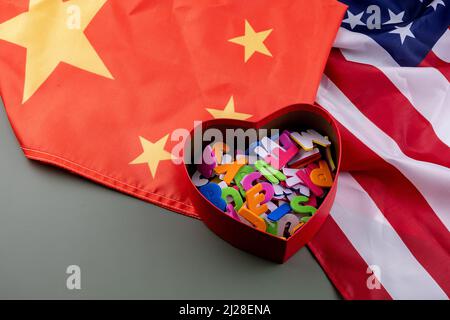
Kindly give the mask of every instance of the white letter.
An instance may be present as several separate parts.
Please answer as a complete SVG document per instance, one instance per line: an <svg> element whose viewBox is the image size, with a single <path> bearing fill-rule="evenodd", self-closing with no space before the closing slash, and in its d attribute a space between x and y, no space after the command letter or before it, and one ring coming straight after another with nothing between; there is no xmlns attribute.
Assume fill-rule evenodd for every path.
<svg viewBox="0 0 450 320"><path fill-rule="evenodd" d="M380 7L376 5L371 5L367 8L366 12L368 13L372 13L373 14L369 16L366 21L367 27L370 30L377 29L381 29L381 18Z"/></svg>
<svg viewBox="0 0 450 320"><path fill-rule="evenodd" d="M381 289L381 282L380 284L381 278L381 270L379 266L375 265L371 265L367 268L366 273L372 275L368 277L368 278L366 282L367 286L367 288L371 290L376 289Z"/></svg>
<svg viewBox="0 0 450 320"><path fill-rule="evenodd" d="M183 163L183 156L187 164L192 164L191 153L191 144L190 136L190 132L186 129L180 128L173 131L171 135L171 141L179 141L172 149L172 162L177 165ZM183 150L186 145L186 154L183 153Z"/></svg>
<svg viewBox="0 0 450 320"><path fill-rule="evenodd" d="M67 7L67 14L69 15L66 21L67 28L71 30L77 29L81 29L81 11L79 6L75 5L71 5Z"/></svg>
<svg viewBox="0 0 450 320"><path fill-rule="evenodd" d="M81 270L79 266L77 265L71 265L67 267L66 272L66 273L70 275L67 279L66 281L66 285L67 289L72 290L76 289L79 290L81 289Z"/></svg>

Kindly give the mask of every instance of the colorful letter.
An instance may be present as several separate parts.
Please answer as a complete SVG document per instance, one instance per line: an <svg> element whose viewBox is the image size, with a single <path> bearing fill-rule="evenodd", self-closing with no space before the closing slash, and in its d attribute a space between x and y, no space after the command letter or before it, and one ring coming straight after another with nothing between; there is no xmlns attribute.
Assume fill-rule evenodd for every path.
<svg viewBox="0 0 450 320"><path fill-rule="evenodd" d="M305 196L297 196L291 200L290 205L290 206L294 212L299 213L311 215L313 215L317 210L315 207L307 205L302 205L303 203L307 203L309 200L309 198Z"/></svg>
<svg viewBox="0 0 450 320"><path fill-rule="evenodd" d="M224 164L220 165L215 168L215 172L218 174L223 174L225 173L223 180L229 185L240 169L243 165L244 164L239 164L236 160L235 162L228 164Z"/></svg>
<svg viewBox="0 0 450 320"><path fill-rule="evenodd" d="M260 230L262 231L266 231L266 225L265 220L258 215L253 212L243 205L239 211L239 215L252 224L255 228Z"/></svg>
<svg viewBox="0 0 450 320"><path fill-rule="evenodd" d="M258 171L269 181L274 184L278 184L281 181L285 181L286 177L283 173L277 170L262 160L259 160L255 162L255 166Z"/></svg>
<svg viewBox="0 0 450 320"><path fill-rule="evenodd" d="M323 136L316 131L311 129L305 132L301 132L300 134L297 132L292 132L289 136L305 150L307 151L311 151L314 147L313 143L315 143L325 147L329 146L331 143Z"/></svg>
<svg viewBox="0 0 450 320"><path fill-rule="evenodd" d="M279 220L280 219L285 215L291 211L291 206L287 203L285 203L279 207L274 211L270 213L267 217L269 219L274 222Z"/></svg>
<svg viewBox="0 0 450 320"><path fill-rule="evenodd" d="M206 146L202 154L202 160L201 164L198 165L198 171L206 178L210 178L212 177L214 168L216 168L217 164L217 160L215 157L214 152L210 146L208 146L210 145Z"/></svg>
<svg viewBox="0 0 450 320"><path fill-rule="evenodd" d="M211 183L209 183L205 185L200 187L199 190L210 202L221 210L224 211L226 207L226 202L222 199L221 194L222 196L222 190L217 184Z"/></svg>
<svg viewBox="0 0 450 320"><path fill-rule="evenodd" d="M331 173L327 164L326 161L322 160L320 161L319 162L319 168L316 168L311 171L310 176L311 181L316 185L320 187L331 187L333 184L333 179Z"/></svg>
<svg viewBox="0 0 450 320"><path fill-rule="evenodd" d="M248 207L251 211L259 216L260 215L266 212L268 209L267 205L262 203L265 201L265 195L261 193L259 192L261 192L263 188L261 184L256 184L256 185L247 191L246 194Z"/></svg>
<svg viewBox="0 0 450 320"><path fill-rule="evenodd" d="M241 196L239 192L235 189L231 187L227 187L227 188L222 189L222 195L221 193L222 199L226 202L228 202L228 196L232 197L234 204L234 208L237 212L242 207L243 203L242 197Z"/></svg>

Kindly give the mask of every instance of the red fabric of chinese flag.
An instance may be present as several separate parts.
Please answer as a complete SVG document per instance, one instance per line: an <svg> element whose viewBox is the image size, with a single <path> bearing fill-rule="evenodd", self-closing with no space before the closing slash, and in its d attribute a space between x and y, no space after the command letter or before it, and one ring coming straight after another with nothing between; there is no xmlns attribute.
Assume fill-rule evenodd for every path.
<svg viewBox="0 0 450 320"><path fill-rule="evenodd" d="M178 141L171 141L171 133L178 128L192 129L194 121L224 117L256 120L282 107L296 103L313 103L320 78L336 33L346 7L334 0L310 1L306 0L252 1L230 0L68 0L0 0L0 92L13 129L26 157L64 168L102 184L166 208L191 216L198 215L183 189L189 187L180 176L184 174L183 167L170 161L172 148Z"/></svg>

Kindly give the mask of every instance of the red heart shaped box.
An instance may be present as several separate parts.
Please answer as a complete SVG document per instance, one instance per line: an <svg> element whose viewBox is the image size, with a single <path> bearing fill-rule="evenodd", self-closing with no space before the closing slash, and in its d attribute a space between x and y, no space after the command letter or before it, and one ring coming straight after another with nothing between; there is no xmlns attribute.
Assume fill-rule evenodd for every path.
<svg viewBox="0 0 450 320"><path fill-rule="evenodd" d="M185 164L186 174L192 186L190 191L193 204L198 211L204 223L220 237L236 247L261 257L275 262L282 263L288 259L308 242L312 239L328 216L336 195L337 181L340 168L341 139L337 124L329 113L320 106L305 104L299 104L283 108L256 122L225 119L213 119L202 123L202 130L209 128L216 128L223 132L229 128L257 128L274 128L282 130L286 129L296 131L310 129L315 129L323 135L327 135L332 142L332 154L337 166L333 185L315 214L306 224L287 240L258 230L232 218L216 207L201 194L190 178L195 170L195 165ZM189 154L193 154L194 145L186 143L185 148L192 148ZM191 133L191 139L194 135L194 129ZM202 147L209 143L205 142Z"/></svg>

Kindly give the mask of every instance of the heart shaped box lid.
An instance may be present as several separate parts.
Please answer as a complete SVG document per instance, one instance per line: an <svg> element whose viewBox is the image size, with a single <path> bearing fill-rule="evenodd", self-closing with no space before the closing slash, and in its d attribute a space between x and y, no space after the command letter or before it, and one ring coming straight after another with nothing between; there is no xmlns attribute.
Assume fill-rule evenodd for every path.
<svg viewBox="0 0 450 320"><path fill-rule="evenodd" d="M189 162L185 159L185 173L191 183L189 194L192 201L203 221L213 232L226 241L236 247L263 258L279 263L285 262L294 254L313 238L327 218L335 198L341 159L341 139L337 124L330 114L324 109L317 105L299 104L283 108L256 122L225 119L215 119L203 122L201 126L203 131L209 128L216 128L223 132L227 129L268 128L284 129L296 131L310 129L314 129L322 134L327 135L332 143L332 154L335 161L337 163L333 185L316 212L308 222L288 239L281 238L259 230L234 219L216 207L201 194L190 178L195 170L195 165L191 165L194 155L194 143L186 143L185 149L191 148L190 152L183 152L192 156ZM202 150L209 143L203 142ZM194 136L195 127L191 134L191 138Z"/></svg>

